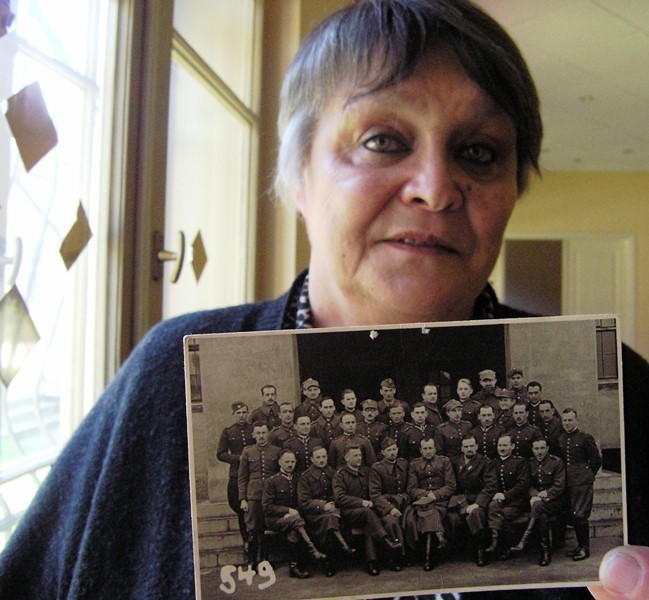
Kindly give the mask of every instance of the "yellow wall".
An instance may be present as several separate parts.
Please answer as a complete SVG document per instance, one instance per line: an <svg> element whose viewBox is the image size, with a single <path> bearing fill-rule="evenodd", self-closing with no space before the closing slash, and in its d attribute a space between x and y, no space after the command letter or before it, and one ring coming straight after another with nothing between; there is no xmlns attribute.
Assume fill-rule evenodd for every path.
<svg viewBox="0 0 649 600"><path fill-rule="evenodd" d="M507 234L599 233L633 234L636 244L636 337L635 348L645 357L649 356L649 252L649 173L555 172L551 172L532 182L531 189L520 199L507 228Z"/></svg>

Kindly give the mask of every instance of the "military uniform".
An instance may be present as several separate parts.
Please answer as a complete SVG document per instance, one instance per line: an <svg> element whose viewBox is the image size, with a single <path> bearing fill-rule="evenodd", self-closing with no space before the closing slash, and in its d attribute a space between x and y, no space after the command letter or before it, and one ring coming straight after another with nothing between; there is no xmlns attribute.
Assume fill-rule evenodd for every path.
<svg viewBox="0 0 649 600"><path fill-rule="evenodd" d="M474 398L470 398L464 401L459 400L462 404L462 420L468 421L474 426L479 424L478 417L479 411L482 405L479 401Z"/></svg>
<svg viewBox="0 0 649 600"><path fill-rule="evenodd" d="M286 427L283 423L273 429L270 433L268 439L269 443L280 448L282 448L285 442L297 436L297 432L293 425Z"/></svg>
<svg viewBox="0 0 649 600"><path fill-rule="evenodd" d="M271 406L263 405L252 411L248 419L249 423L253 425L258 424L267 424L269 431L280 425L281 422L279 416L279 406L275 403Z"/></svg>
<svg viewBox="0 0 649 600"><path fill-rule="evenodd" d="M528 421L532 426L540 427L541 421L540 417L539 412L540 401L535 404L529 403L528 406Z"/></svg>
<svg viewBox="0 0 649 600"><path fill-rule="evenodd" d="M383 399L378 402L378 413L377 420L386 424L390 424L389 411L390 407L397 405L401 405L403 409L405 414L404 418L406 421L410 421L410 416L411 410L409 404L406 402L395 398L389 405Z"/></svg>
<svg viewBox="0 0 649 600"><path fill-rule="evenodd" d="M544 438L547 440L549 448L549 452L554 455L561 455L561 449L558 442L559 436L563 430L561 420L554 415L549 422L540 421L538 425Z"/></svg>
<svg viewBox="0 0 649 600"><path fill-rule="evenodd" d="M387 424L376 421L369 423L364 420L359 422L356 429L356 434L363 436L369 440L377 457L380 456L381 446L381 440L385 437L387 429Z"/></svg>
<svg viewBox="0 0 649 600"><path fill-rule="evenodd" d="M405 458L409 461L420 456L420 443L423 438L434 438L435 430L431 425L425 424L424 427L413 424L403 434L403 438L404 448L406 453Z"/></svg>
<svg viewBox="0 0 649 600"><path fill-rule="evenodd" d="M316 438L309 436L297 436L288 440L284 444L283 449L293 451L296 457L295 474L298 475L307 469L311 464L311 452L317 447L324 447L322 440L320 438Z"/></svg>
<svg viewBox="0 0 649 600"><path fill-rule="evenodd" d="M515 425L505 434L511 436L512 441L515 445L513 451L513 455L529 459L533 456L532 449L533 442L544 438L539 428L533 426L527 422L522 425Z"/></svg>
<svg viewBox="0 0 649 600"><path fill-rule="evenodd" d="M500 398L505 397L513 397L509 391L498 387L493 388L495 389L489 391L482 389L471 397L482 405L488 405L493 408L495 417L497 419L501 412L500 402Z"/></svg>
<svg viewBox="0 0 649 600"><path fill-rule="evenodd" d="M374 504L374 508L381 518L385 528L392 539L397 539L404 544L404 528L409 539L414 539L414 523L411 512L405 513L410 501L407 490L408 462L402 458L397 458L393 464L385 458L371 466L369 474L369 490L370 498ZM403 514L402 518L391 515L390 511L395 508Z"/></svg>
<svg viewBox="0 0 649 600"><path fill-rule="evenodd" d="M357 472L347 466L338 469L333 476L332 483L335 503L340 508L342 517L350 526L362 527L364 531L365 545L365 558L367 562L374 562L377 558L376 544L386 537L387 533L377 513L370 507L363 507L363 500L370 500L369 489L369 468L362 465Z"/></svg>
<svg viewBox="0 0 649 600"><path fill-rule="evenodd" d="M443 423L444 419L437 405L430 405L424 402L427 412L426 419L426 423L434 428Z"/></svg>
<svg viewBox="0 0 649 600"><path fill-rule="evenodd" d="M522 401L526 403L530 402L526 386L522 386L518 388L513 387L508 390L516 402Z"/></svg>
<svg viewBox="0 0 649 600"><path fill-rule="evenodd" d="M444 423L437 428L434 436L437 453L448 457L461 455L461 444L463 439L470 433L472 426L470 422L462 420L456 424L449 421Z"/></svg>
<svg viewBox="0 0 649 600"><path fill-rule="evenodd" d="M531 480L530 497L538 496L540 491L547 491L547 496L532 506L531 517L544 518L551 515L555 515L565 510L565 498L566 472L564 462L559 458L548 453L541 462L534 457L529 460Z"/></svg>
<svg viewBox="0 0 649 600"><path fill-rule="evenodd" d="M364 420L364 415L363 415L361 410L355 408L352 412L348 410L343 407L339 415L342 420L342 416L348 413L354 415L357 421L357 423L359 423Z"/></svg>
<svg viewBox="0 0 649 600"><path fill-rule="evenodd" d="M498 425L495 424L486 429L480 425L475 426L470 433L471 436L475 437L478 447L478 452L483 456L493 459L498 458L497 445L499 437L505 433L505 430Z"/></svg>
<svg viewBox="0 0 649 600"><path fill-rule="evenodd" d="M368 467L372 465L376 460L376 456L373 448L368 439L357 434L353 434L350 436L343 434L332 441L328 451L328 463L335 469L345 465L344 455L347 444L356 444L360 446L363 456L363 464Z"/></svg>
<svg viewBox="0 0 649 600"><path fill-rule="evenodd" d="M506 432L513 428L515 424L512 413L512 409L501 410L494 422Z"/></svg>
<svg viewBox="0 0 649 600"><path fill-rule="evenodd" d="M245 447L241 455L238 473L238 492L240 501L245 499L248 503L248 511L244 514L248 533L263 533L264 523L262 501L264 482L279 470L278 461L282 450L268 443L263 446L257 444Z"/></svg>
<svg viewBox="0 0 649 600"><path fill-rule="evenodd" d="M448 510L449 522L453 533L457 532L461 519L465 520L471 534L475 536L485 529L487 523L486 518L487 507L497 489L497 482L495 469L491 460L477 453L473 458L467 461L464 456L456 456L451 459L456 481L456 490L449 502ZM478 507L469 514L466 513L466 507L477 503Z"/></svg>
<svg viewBox="0 0 649 600"><path fill-rule="evenodd" d="M315 400L305 399L300 405L295 408L294 417L295 421L299 417L305 416L309 416L312 423L316 421L321 415L320 410L320 403L319 399Z"/></svg>
<svg viewBox="0 0 649 600"><path fill-rule="evenodd" d="M522 457L517 457L512 454L506 460L499 457L493 461L497 482L496 493L503 493L505 497L504 501L492 500L488 506L488 525L491 530L502 530L505 520L513 520L526 513L529 505L529 498L528 491L530 487L530 478L528 461Z"/></svg>
<svg viewBox="0 0 649 600"><path fill-rule="evenodd" d="M297 500L299 508L306 521L308 530L314 538L317 545L325 547L328 541L327 535L330 530L340 531L340 511L337 507L334 511L325 511L325 505L333 500L333 493L332 480L334 473L334 469L327 465L322 468L312 465L300 475L297 486Z"/></svg>
<svg viewBox="0 0 649 600"><path fill-rule="evenodd" d="M601 466L601 457L593 436L577 429L570 433L563 431L558 435L558 442L566 467L566 486L569 497L572 517L578 520L588 520L592 509L593 495L593 485L595 477Z"/></svg>
<svg viewBox="0 0 649 600"><path fill-rule="evenodd" d="M454 493L456 488L455 475L449 458L437 455L430 459L420 457L413 460L409 463L407 490L412 500L416 516L417 531L419 534L435 532L440 533L444 531L443 520L446 514L446 508L449 500ZM429 503L417 503L427 497L430 491L434 493L435 499Z"/></svg>
<svg viewBox="0 0 649 600"><path fill-rule="evenodd" d="M390 423L386 431L386 437L396 440L398 449L398 456L402 458L407 458L407 446L405 433L414 425L403 421L399 424Z"/></svg>
<svg viewBox="0 0 649 600"><path fill-rule="evenodd" d="M334 414L331 419L326 419L321 414L316 421L311 424L311 435L322 440L324 447L328 449L332 440L343 433L340 427L340 415Z"/></svg>
<svg viewBox="0 0 649 600"><path fill-rule="evenodd" d="M245 522L245 515L240 506L238 490L238 472L240 456L244 448L254 444L255 440L252 436L253 426L247 422L242 425L234 424L226 428L222 431L216 453L217 459L230 465L227 492L228 503L230 507L238 516L239 526L243 540L247 541L247 532Z"/></svg>
<svg viewBox="0 0 649 600"><path fill-rule="evenodd" d="M275 531L288 533L291 541L296 543L299 539L295 532L297 528L304 527L305 523L300 515L289 515L290 508L297 509L297 485L298 479L297 475L280 472L265 480L262 498L262 504L267 528Z"/></svg>

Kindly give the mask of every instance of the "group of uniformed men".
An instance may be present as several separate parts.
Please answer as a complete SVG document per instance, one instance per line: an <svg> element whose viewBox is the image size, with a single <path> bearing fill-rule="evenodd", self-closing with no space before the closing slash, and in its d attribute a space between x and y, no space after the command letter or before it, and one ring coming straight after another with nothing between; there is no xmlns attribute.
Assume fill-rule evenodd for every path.
<svg viewBox="0 0 649 600"><path fill-rule="evenodd" d="M285 532L291 554L289 574L297 578L310 577L299 546L303 546L314 561L323 563L326 576L335 575L337 557L351 556L355 551L350 542L351 532L363 533L366 570L371 575L379 575L378 549L382 549L388 568L397 571L420 560L428 572L451 543L470 541L478 567L486 565L490 556L504 559L523 551L535 530L541 546L539 565L547 566L551 559L550 530L554 547L562 547L567 524L573 525L578 545L566 554L577 562L589 557L589 519L593 502L593 483L602 461L593 436L578 429L577 410L567 407L559 414L551 401L542 398L542 385L534 380L524 386L522 369L509 371L510 389L499 388L494 370L479 372L481 390L474 394L470 379L459 379L455 397L439 407L437 385L423 385L421 400L412 406L396 397L396 386L391 378L380 382L381 400L365 399L358 409L355 392L348 388L341 393L341 411L337 413L334 399L322 395L319 383L311 377L302 383L304 399L295 409L291 402L278 402L275 385L262 386L262 405L251 412L244 401L231 404L236 422L222 432L216 458L230 464L228 502L237 515L249 562L254 569L265 554L265 531ZM516 545L507 533L516 531L525 530Z"/></svg>

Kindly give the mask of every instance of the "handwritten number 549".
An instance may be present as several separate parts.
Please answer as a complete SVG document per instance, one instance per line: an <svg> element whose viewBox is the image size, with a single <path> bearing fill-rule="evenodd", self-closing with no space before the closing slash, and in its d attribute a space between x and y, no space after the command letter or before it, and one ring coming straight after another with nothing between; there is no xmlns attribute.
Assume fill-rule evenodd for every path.
<svg viewBox="0 0 649 600"><path fill-rule="evenodd" d="M238 581L244 581L249 586L251 586L256 575L265 580L258 584L258 589L263 590L273 585L276 581L276 577L272 565L267 561L263 561L259 563L257 573L249 567L245 570L240 566L226 565L221 568L221 583L219 587L225 594L233 594L236 590L236 583L234 576L236 571Z"/></svg>

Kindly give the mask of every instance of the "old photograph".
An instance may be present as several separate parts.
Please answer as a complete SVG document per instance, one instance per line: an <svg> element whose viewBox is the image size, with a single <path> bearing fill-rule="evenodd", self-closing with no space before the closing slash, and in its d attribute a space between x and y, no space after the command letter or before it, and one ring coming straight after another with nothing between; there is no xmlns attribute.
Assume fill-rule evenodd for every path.
<svg viewBox="0 0 649 600"><path fill-rule="evenodd" d="M607 550L626 542L624 460L618 319L609 315L425 325L189 336L184 339L194 551L198 598L362 598L487 589L582 586L598 579L599 562Z"/></svg>

